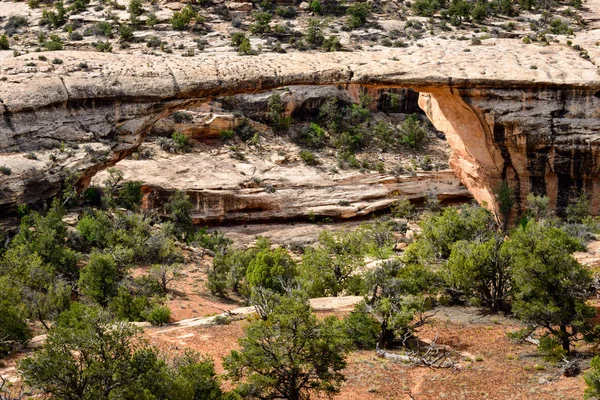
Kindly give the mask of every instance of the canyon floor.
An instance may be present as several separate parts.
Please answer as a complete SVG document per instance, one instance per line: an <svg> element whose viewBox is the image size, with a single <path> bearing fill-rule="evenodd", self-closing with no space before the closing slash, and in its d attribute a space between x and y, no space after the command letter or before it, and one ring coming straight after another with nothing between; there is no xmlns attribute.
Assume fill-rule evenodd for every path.
<svg viewBox="0 0 600 400"><path fill-rule="evenodd" d="M46 23L44 12L55 10L51 5L0 0L0 34L7 33L8 48L0 50L0 168L0 211L13 218L17 203L38 203L56 194L71 173L79 173L80 185L102 186L110 174L105 168L114 164L125 182L141 181L144 209L164 216L166 199L180 189L192 198L194 223L225 233L238 249L251 245L259 235L269 237L274 245L303 246L313 243L321 230L348 230L385 211L402 197L419 205L431 198L447 203L471 201L472 193L479 200L489 198L492 181L478 182L510 165L526 186L532 169L547 165L526 152L555 145L555 125L581 130L577 140L564 139L562 150L584 147L595 154L598 91L579 88L587 82L597 82L600 56L600 0L589 0L577 11L570 2L557 3L552 14L522 10L517 16L492 15L484 22L464 21L455 26L439 14L432 18L415 15L407 1L367 2L374 7L365 26L349 30L345 14L322 17L308 3L292 4L293 19L280 10L265 26L257 27L258 2L218 0L194 3L197 13L187 30L174 29L171 20L189 4L176 1L143 2L138 20L128 12L129 0L91 1L81 10L71 13L60 27ZM580 400L585 387L582 374L568 378L561 375L560 365L544 360L530 343L514 343L506 334L523 327L519 321L500 315L482 313L477 307L438 307L430 311L436 315L417 333L420 340L453 350L457 368L439 369L398 364L378 356L374 351L353 351L344 372L347 379L336 399L541 399ZM172 312L172 323L164 328L145 325L143 336L168 357L190 348L214 359L218 374L223 374L222 358L235 348L252 314L246 313L230 318L223 324L209 323L213 317L247 305L243 298L225 299L211 295L205 285L212 256L186 247L184 277L170 288L166 303ZM427 132L427 143L417 148L397 147L390 151L367 147L378 141L370 141L353 156L351 168L335 146L315 146L309 150L317 162L310 165L302 159L305 149L293 140L293 134L306 131L332 96L349 107L361 105L372 114L365 130L371 134L380 121L400 133L404 122L416 109ZM453 130L467 120L462 113L436 124L455 134L445 136L425 120L410 85L426 87L453 99L449 106L468 110L494 137ZM268 103L274 92L282 96L282 115L292 119L290 135L275 133ZM319 300L318 317L348 315L356 299ZM596 272L600 264L600 242L596 241L575 257ZM15 362L34 350L28 349L0 361L0 375L18 383ZM164 146L176 131L191 139L190 151L171 151ZM307 42L314 35L313 18L321 19L317 31L340 51L335 53ZM256 133L249 139L225 139L223 133L239 126L246 121ZM576 82L572 104L554 86ZM248 35L249 56L232 41L232 34ZM403 100L393 113L383 107L392 94ZM584 373L591 359L587 346L578 347ZM468 83L450 97L454 78ZM132 275L146 274L149 266L137 266ZM519 82L521 89L503 88L506 82ZM261 95L262 85L281 88ZM300 85L282 89L287 79ZM480 88L474 83L488 80L489 87ZM408 222L412 234L419 228ZM225 388L234 384L224 379ZM597 210L600 200L593 198Z"/></svg>
<svg viewBox="0 0 600 400"><path fill-rule="evenodd" d="M508 338L506 334L524 327L518 321L498 314L487 314L475 307L438 307L428 313L436 313L429 323L418 332L419 340L428 343L435 340L438 346L450 349L455 353L456 369L442 369L409 366L378 357L374 351L359 350L351 353L344 373L347 379L336 399L498 399L553 399L570 400L581 399L585 385L581 376L567 378L561 375L561 366L544 360L533 345L526 343L517 344ZM168 304L173 313L173 319L189 321L161 327L145 327L143 336L168 356L175 356L188 347L213 358L219 375L224 373L221 359L235 349L251 314L239 315L220 325L199 323L192 323L243 306L241 299L226 300L210 295L204 285L210 257L196 257L195 262L187 263L184 272L185 278L173 285L177 288L170 291ZM330 298L321 300L316 307L318 318L330 315L345 317L356 300ZM15 381L15 362L27 354L30 350L3 360L0 369L2 376ZM584 259L595 268L600 264L600 242L592 242L589 253L578 253L578 258ZM581 369L586 370L590 358L582 347ZM232 382L224 380L226 387L230 387Z"/></svg>

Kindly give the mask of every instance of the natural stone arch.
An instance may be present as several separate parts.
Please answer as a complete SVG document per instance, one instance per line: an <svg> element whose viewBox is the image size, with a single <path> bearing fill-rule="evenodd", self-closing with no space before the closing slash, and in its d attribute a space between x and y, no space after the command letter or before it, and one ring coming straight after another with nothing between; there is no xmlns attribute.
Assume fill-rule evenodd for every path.
<svg viewBox="0 0 600 400"><path fill-rule="evenodd" d="M266 54L255 57L216 55L191 60L75 52L62 52L63 64L47 71L39 71L25 65L34 55L27 55L0 62L0 91L2 118L0 125L0 165L16 166L12 175L1 175L0 212L6 216L20 203L37 203L57 193L67 168L81 174L79 185L85 185L96 171L114 164L138 147L151 125L175 110L182 109L217 96L262 91L285 86L304 84L320 85L331 84L413 88L421 93L421 104L434 124L446 134L454 151L451 164L477 199L493 207L491 191L501 179L508 179L522 202L530 190L549 194L560 208L583 187L594 197L594 211L598 211L598 184L597 141L600 128L600 101L595 94L600 88L595 70L564 48L552 47L539 54L535 71L519 61L531 48L522 51L513 42L498 42L494 49L476 47L469 54L456 49L454 63L441 62L456 43L444 49L429 49L416 52L394 49L377 52L279 55ZM53 161L23 159L24 152L35 151L48 158L52 146L60 146L61 142L80 145L71 156ZM509 65L494 62L502 50L518 61ZM89 66L85 71L78 67L83 60Z"/></svg>

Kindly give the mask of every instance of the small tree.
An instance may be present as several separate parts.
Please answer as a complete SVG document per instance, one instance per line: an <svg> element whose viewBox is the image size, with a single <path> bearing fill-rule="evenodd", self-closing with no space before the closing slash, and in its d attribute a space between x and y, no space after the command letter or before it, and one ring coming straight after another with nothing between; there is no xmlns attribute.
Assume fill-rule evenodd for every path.
<svg viewBox="0 0 600 400"><path fill-rule="evenodd" d="M107 312L95 307L88 307L75 302L70 310L62 315L56 328L52 329L48 335L45 347L19 363L18 368L25 382L57 399L80 400L113 399L137 399L146 400L169 399L192 400L218 400L222 398L222 391L211 360L189 351L174 360L171 366L159 358L156 350L147 346L143 340L133 338L139 330L131 324L114 320Z"/></svg>
<svg viewBox="0 0 600 400"><path fill-rule="evenodd" d="M128 7L128 10L130 15L130 19L132 22L136 21L138 17L142 15L144 13L143 4L142 0L130 0Z"/></svg>
<svg viewBox="0 0 600 400"><path fill-rule="evenodd" d="M321 22L317 19L309 19L309 21L305 36L305 39L308 44L315 48L321 46L325 40L325 37L323 33L323 26Z"/></svg>
<svg viewBox="0 0 600 400"><path fill-rule="evenodd" d="M357 3L352 5L347 8L347 18L346 23L350 29L356 29L362 27L366 24L368 18L371 14L371 8L369 4L365 2Z"/></svg>
<svg viewBox="0 0 600 400"><path fill-rule="evenodd" d="M7 354L19 347L27 343L31 337L31 332L27 323L26 318L27 314L24 305L19 301L20 297L20 293L17 287L12 284L7 277L0 277L0 356Z"/></svg>
<svg viewBox="0 0 600 400"><path fill-rule="evenodd" d="M585 373L584 377L587 387L585 390L585 399L595 398L594 399L600 398L600 356L595 356L591 361L590 367L589 371Z"/></svg>
<svg viewBox="0 0 600 400"><path fill-rule="evenodd" d="M439 0L417 0L413 3L412 8L416 15L424 17L431 17L440 9L441 5Z"/></svg>
<svg viewBox="0 0 600 400"><path fill-rule="evenodd" d="M121 277L114 258L109 254L95 252L91 254L88 264L83 269L79 281L79 285L83 293L101 305L106 306L112 297L116 295L118 291L118 287Z"/></svg>
<svg viewBox="0 0 600 400"><path fill-rule="evenodd" d="M298 297L283 297L279 305L267 317L265 321L259 320L253 321L245 330L246 336L239 340L241 350L232 352L225 360L224 366L229 372L229 376L237 381L245 379L237 388L244 396L259 398L281 398L293 400L308 399L313 392L331 395L338 393L340 384L345 378L341 372L346 364L344 359L351 347L351 343L345 335L340 322L334 317L327 317L321 323L317 320L306 298Z"/></svg>
<svg viewBox="0 0 600 400"><path fill-rule="evenodd" d="M406 145L412 149L416 149L422 146L426 142L427 138L427 130L422 126L418 115L414 114L407 117L400 127L400 142Z"/></svg>
<svg viewBox="0 0 600 400"><path fill-rule="evenodd" d="M315 248L311 247L306 248L303 256L299 279L311 297L338 296L347 290L354 294L361 284L361 277L356 272L365 265L364 254L363 237L358 231L347 233L332 233L324 230L319 236L319 247Z"/></svg>
<svg viewBox="0 0 600 400"><path fill-rule="evenodd" d="M527 211L528 216L536 220L540 220L545 219L549 216L549 198L546 196L538 196L530 192L527 197L528 210Z"/></svg>
<svg viewBox="0 0 600 400"><path fill-rule="evenodd" d="M181 279L183 276L182 272L183 266L177 263L175 264L156 264L151 266L150 274L154 277L164 293L167 293L169 283Z"/></svg>
<svg viewBox="0 0 600 400"><path fill-rule="evenodd" d="M407 262L421 262L435 260L446 260L450 256L454 243L461 240L483 239L495 231L495 224L491 214L485 208L476 205L472 206L464 206L459 209L452 207L447 207L439 214L430 215L421 225L422 232L414 243L409 246L404 257Z"/></svg>
<svg viewBox="0 0 600 400"><path fill-rule="evenodd" d="M142 182L136 181L129 181L124 183L118 192L118 203L120 206L130 210L135 211L139 210L140 205L142 200Z"/></svg>
<svg viewBox="0 0 600 400"><path fill-rule="evenodd" d="M50 331L44 349L21 361L18 365L21 376L29 385L53 396L62 399L85 400L99 398L107 399L126 386L135 383L142 372L138 367L144 367L143 359L144 352L132 353L132 338L137 330L133 325L112 320L108 314L97 309L77 306L63 318L62 325Z"/></svg>
<svg viewBox="0 0 600 400"><path fill-rule="evenodd" d="M515 204L514 195L514 189L509 186L507 181L503 180L499 185L494 191L495 199L498 205L499 216L498 214L497 219L499 220L503 231L507 231L511 212Z"/></svg>
<svg viewBox="0 0 600 400"><path fill-rule="evenodd" d="M250 32L257 34L262 34L271 32L270 22L272 18L271 13L267 12L255 12L251 15L256 23L250 25L249 28Z"/></svg>
<svg viewBox="0 0 600 400"><path fill-rule="evenodd" d="M22 217L19 232L11 242L11 248L22 245L30 253L37 253L40 257L42 262L51 268L54 274L60 274L68 281L72 282L78 279L79 271L77 267L78 256L72 249L68 248L65 244L68 233L66 224L63 220L65 212L58 199L55 199L49 211L43 216L35 211Z"/></svg>
<svg viewBox="0 0 600 400"><path fill-rule="evenodd" d="M568 222L573 223L581 223L585 217L589 215L590 201L588 197L584 194L578 198L577 202L570 204L566 207L566 218Z"/></svg>
<svg viewBox="0 0 600 400"><path fill-rule="evenodd" d="M470 297L478 297L485 306L494 312L507 310L508 305L507 301L512 289L512 282L510 256L505 248L502 236L496 236L484 242L459 241L453 247L447 266L447 281Z"/></svg>
<svg viewBox="0 0 600 400"><path fill-rule="evenodd" d="M288 128L291 121L290 117L285 117L285 108L279 93L275 92L269 97L268 104L268 117L269 121L273 124L275 129L279 130L283 130Z"/></svg>
<svg viewBox="0 0 600 400"><path fill-rule="evenodd" d="M246 275L247 268L256 255L256 249L249 249L244 251L230 250L223 254L218 253L213 260L213 264L209 269L207 287L212 294L221 296L225 296L227 289L231 289L234 293L248 295L247 285L243 281Z"/></svg>
<svg viewBox="0 0 600 400"><path fill-rule="evenodd" d="M0 36L0 50L8 50L10 47L10 45L7 37L5 34Z"/></svg>
<svg viewBox="0 0 600 400"><path fill-rule="evenodd" d="M549 334L556 339L565 352L569 354L571 342L587 336L592 333L591 318L595 317L595 309L585 302L592 296L590 289L592 278L590 272L574 259L570 253L583 249L579 242L558 228L531 221L525 227L521 227L511 235L511 239L507 244L508 250L513 258L513 276L516 291L513 312L526 323L546 328Z"/></svg>
<svg viewBox="0 0 600 400"><path fill-rule="evenodd" d="M246 273L246 278L250 287L259 286L281 292L292 283L296 275L296 264L284 248L279 247L273 250L267 249L261 250L249 264Z"/></svg>
<svg viewBox="0 0 600 400"><path fill-rule="evenodd" d="M424 320L420 318L414 323L415 316L425 311L425 302L422 295L430 290L432 286L432 276L425 268L417 265L406 266L397 260L385 262L370 272L366 279L370 290L370 296L363 309L363 313L372 317L367 319L363 316L362 320L372 324L373 319L379 323L379 337L377 343L380 348L386 348L391 347L397 337L401 337L404 344L413 334L414 330L420 326Z"/></svg>
<svg viewBox="0 0 600 400"><path fill-rule="evenodd" d="M191 232L192 234L194 228L191 216L191 212L193 208L190 198L185 192L179 190L169 197L168 201L165 206L166 210L170 215L171 219L175 225L176 235L179 239L185 239Z"/></svg>
<svg viewBox="0 0 600 400"><path fill-rule="evenodd" d="M187 30L192 19L197 18L197 14L189 4L188 4L179 11L175 11L171 19L171 23L174 30Z"/></svg>

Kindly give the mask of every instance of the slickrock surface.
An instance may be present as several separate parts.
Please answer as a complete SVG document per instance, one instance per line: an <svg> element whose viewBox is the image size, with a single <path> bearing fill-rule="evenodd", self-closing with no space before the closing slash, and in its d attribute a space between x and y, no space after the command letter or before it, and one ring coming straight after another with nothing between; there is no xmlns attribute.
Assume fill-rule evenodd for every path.
<svg viewBox="0 0 600 400"><path fill-rule="evenodd" d="M193 205L192 217L197 224L235 223L304 220L314 217L326 217L344 219L365 216L388 207L401 196L414 200L421 200L430 192L435 193L440 201L469 199L469 193L451 170L421 172L410 175L396 176L373 172L343 171L333 174L326 168L317 168L303 165L298 161L284 166L271 161L272 154L265 154L263 159L252 157L243 162L232 160L228 153L215 150L211 153L194 153L147 160L123 160L117 167L124 172L124 180L138 180L145 183L143 189L144 197L142 207L152 209L162 210L169 197L177 190L183 190L189 195ZM99 185L106 179L106 171L95 176L93 183Z"/></svg>

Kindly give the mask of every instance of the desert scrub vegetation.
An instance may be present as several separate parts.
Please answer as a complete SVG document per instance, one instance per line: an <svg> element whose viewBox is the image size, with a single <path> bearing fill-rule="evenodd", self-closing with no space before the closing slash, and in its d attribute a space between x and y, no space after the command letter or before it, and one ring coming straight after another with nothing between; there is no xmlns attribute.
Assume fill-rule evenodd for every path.
<svg viewBox="0 0 600 400"><path fill-rule="evenodd" d="M360 103L343 104L335 97L327 99L319 109L318 117L309 122L299 123L286 127L276 126L277 118L271 118L266 121L278 131L287 133L291 140L306 150L321 149L328 147L336 149L340 167L375 169L385 172L385 165L375 165L358 160L357 155L366 151L382 151L386 152L411 150L416 153L423 151L429 140L429 127L419 114L411 114L405 117L402 123L397 125L381 119L375 119L368 106L373 100L368 96L362 96ZM398 107L398 98L392 94L380 101L385 110L392 111ZM433 168L431 157L422 157L421 167L428 170Z"/></svg>
<svg viewBox="0 0 600 400"><path fill-rule="evenodd" d="M157 142L161 148L161 149L171 153L187 153L191 151L193 146L190 137L178 131L173 131L171 138L159 137L157 138Z"/></svg>
<svg viewBox="0 0 600 400"><path fill-rule="evenodd" d="M253 55L257 53L252 49L250 41L242 32L236 32L231 35L231 45L237 50L240 55Z"/></svg>
<svg viewBox="0 0 600 400"><path fill-rule="evenodd" d="M76 383L60 384L65 376L77 377L81 390L121 396L122 390L151 390L148 398L176 387L192 399L199 393L212 393L218 400L224 393L219 379L230 379L234 395L248 398L251 388L265 396L282 391L295 395L338 393L347 355L354 348L373 349L392 358L394 350L406 353L410 363L427 363L427 353L419 344L419 332L434 314L432 310L443 299L444 305L473 304L490 312L510 312L528 328L511 336L539 339L539 353L557 358L575 357L574 343L598 340L592 319L595 313L587 301L593 296L591 273L573 258L571 252L583 249L592 234L600 233L600 223L588 216L589 200L583 195L559 217L550 213L547 198L531 195L517 226L505 226L486 209L473 205L425 210L417 237L408 241L406 217L415 211L405 200L399 200L394 210L399 218L381 217L351 230L323 231L314 245L290 250L261 237L248 249L237 249L225 235L193 226L191 214L194 205L184 192L176 192L168 199L161 216L139 212L141 184L124 182L122 174L111 169L103 187L91 188L78 197L70 191L67 204L85 206L73 230L63 221L67 211L60 198L43 214L21 206L21 228L0 251L0 351L7 355L27 343L33 333L33 321L49 333L45 348L26 357L18 366L24 381L38 391L58 395L70 393ZM225 358L226 374L217 380L211 361L198 355L185 355L187 361L169 361L137 338L136 328L121 321L148 321L155 325L169 324L171 312L164 301L181 275L182 244L209 250L212 255L206 286L216 296L240 296L258 309L258 317L247 324L239 348ZM317 320L307 302L309 297L359 295L365 298L347 317ZM597 390L597 360L586 375L590 396ZM130 270L140 264L151 266L145 274L132 276ZM291 364L288 357L300 347L310 350ZM285 377L291 373L308 384L287 385ZM497 190L498 200L512 206L503 196L511 196L511 190ZM402 254L395 251L398 242L410 243ZM110 390L99 383L108 380L119 384ZM90 357L73 357L79 351L89 352ZM130 375L114 374L117 365ZM367 269L367 259L379 261ZM145 360L144 369L138 369L140 358ZM271 347L256 347L263 342Z"/></svg>

